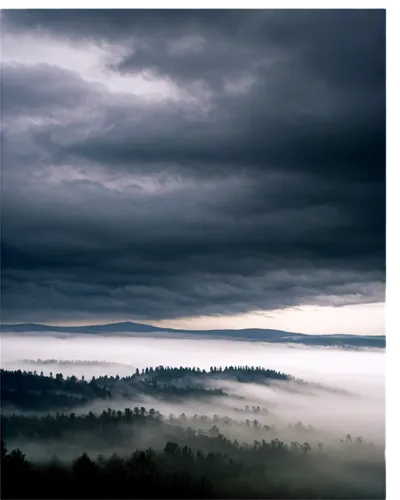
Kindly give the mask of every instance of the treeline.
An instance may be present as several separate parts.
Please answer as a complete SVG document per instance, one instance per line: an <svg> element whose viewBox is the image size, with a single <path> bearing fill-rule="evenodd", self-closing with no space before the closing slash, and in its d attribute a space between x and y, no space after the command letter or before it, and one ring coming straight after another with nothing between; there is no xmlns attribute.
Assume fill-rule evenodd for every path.
<svg viewBox="0 0 400 500"><path fill-rule="evenodd" d="M1 391L1 402L3 407L11 405L22 410L44 410L62 408L70 408L83 405L94 399L106 399L111 397L111 394L104 385L100 385L93 379L89 382L83 379L79 380L74 376L65 378L61 372L54 375L44 376L43 372L39 374L35 371L21 371L23 370L10 371L1 369L0 373Z"/></svg>
<svg viewBox="0 0 400 500"><path fill-rule="evenodd" d="M124 411L108 409L97 415L92 412L82 415L58 413L54 416L48 415L43 417L18 415L1 416L1 431L3 438L9 442L21 442L37 444L41 447L58 443L74 447L75 451L84 450L92 452L108 449L129 451L129 447L150 446L158 450L165 440L173 441L182 446L187 446L207 452L215 452L232 454L237 449L245 448L252 445L265 445L266 441L284 436L285 440L308 440L303 443L303 447L322 446L319 433L311 426L305 426L300 422L277 428L273 425L262 424L256 419L236 420L229 417L196 415L189 417L184 414L165 417L152 408L148 411L143 407L136 407L132 410L127 407ZM354 443L363 445L365 449L373 449L373 443L364 443L361 437L356 437ZM352 442L351 435L340 441L344 443Z"/></svg>
<svg viewBox="0 0 400 500"><path fill-rule="evenodd" d="M165 383L161 384L150 378L132 377L129 381L118 377L92 377L89 382L82 376L80 380L74 375L65 377L61 372L46 377L42 372L19 370L11 371L1 369L0 374L1 390L1 400L2 406L11 405L22 410L29 410L44 411L52 409L68 409L83 405L96 399L105 399L120 398L131 399L139 395L148 395L173 401L182 398L193 397L197 398L227 395L222 389L207 389L199 385L191 385L179 386Z"/></svg>
<svg viewBox="0 0 400 500"><path fill-rule="evenodd" d="M81 396L92 397L102 397L111 396L106 387L97 383L94 377L90 381L86 381L84 377L80 379L74 376L69 376L65 378L62 373L56 373L54 377L52 372L49 376L45 376L42 371L39 375L36 371L15 370L13 371L1 369L0 373L2 389L13 391L19 391L23 392L32 391L38 392L45 391L62 391Z"/></svg>
<svg viewBox="0 0 400 500"><path fill-rule="evenodd" d="M136 451L126 458L122 458L115 454L108 458L101 455L95 460L84 453L71 463L64 463L56 459L43 463L30 463L19 449L7 452L6 446L2 441L2 498L228 498L349 498L360 499L385 498L385 469L383 456L371 461L363 460L362 445L348 441L345 445L346 451L340 455L332 456L326 453L322 446L314 449L307 443L292 443L288 445L275 439L246 446L232 445L230 453L207 452L170 441L166 443L163 451L157 452L150 448ZM352 449L356 453L348 453L347 447Z"/></svg>
<svg viewBox="0 0 400 500"><path fill-rule="evenodd" d="M171 433L174 429L178 435L204 435L204 429L209 430L210 435L218 436L219 432L218 426L242 426L246 431L250 428L268 431L276 431L275 426L262 424L258 419L235 420L228 416L217 416L209 417L205 415L198 415L188 416L184 413L178 416L170 414L167 418L153 408L149 410L143 407L127 408L123 411L109 408L97 415L92 412L80 415L73 413L68 414L56 412L56 415L36 416L17 415L1 416L1 427L2 435L5 439L21 437L33 439L51 439L79 432L89 432L103 438L107 433L119 428L122 439L131 438L135 430L142 431L144 426L153 426L153 432ZM313 428L303 426L299 421L294 428L309 431Z"/></svg>
<svg viewBox="0 0 400 500"><path fill-rule="evenodd" d="M21 370L10 371L1 369L0 373L2 390L1 395L2 405L12 405L23 410L68 409L83 405L94 399L108 399L114 397L130 399L138 395L151 395L155 397L171 400L190 397L196 398L227 395L222 389L211 389L204 387L204 381L209 378L222 377L241 382L261 382L269 379L282 380L288 380L289 376L281 373L259 367L211 367L209 371L193 367L169 367L159 366L154 368L136 369L131 376L124 377L114 376L108 376L92 377L90 381L86 380L84 376L78 379L75 375L64 377L63 373L57 373L46 376L42 372Z"/></svg>
<svg viewBox="0 0 400 500"><path fill-rule="evenodd" d="M262 382L268 380L296 380L292 376L273 370L260 367L248 366L212 367L208 370L195 367L172 367L160 365L156 367L148 367L140 370L136 368L131 375L123 377L106 375L97 377L92 377L91 381L99 383L116 382L120 381L129 382L133 380L154 380L161 383L196 376L196 379L209 378L215 378L219 377L242 382ZM111 366L109 365L129 366L103 361L83 361L61 360L50 359L44 360L36 360L24 359L21 363L36 365L88 365ZM43 379L44 375L42 370L39 375L37 370L30 371L22 370L17 370L11 371L2 369L1 373L15 374L27 376L35 376L40 375ZM54 377L57 380L64 380L63 373L56 373ZM71 376L66 379L77 383L78 378L74 376ZM53 379L53 374L51 371L49 379ZM82 376L79 381L85 381L85 377Z"/></svg>
<svg viewBox="0 0 400 500"><path fill-rule="evenodd" d="M207 370L196 367L173 367L160 365L154 368L150 367L141 370L136 369L135 373L130 376L123 377L123 380L131 380L136 377L150 377L158 381L169 381L195 375L197 378L226 378L242 382L259 382L267 379L284 380L294 379L291 376L274 370L263 368L259 366L234 366L218 367L214 366ZM101 379L110 377L98 377Z"/></svg>

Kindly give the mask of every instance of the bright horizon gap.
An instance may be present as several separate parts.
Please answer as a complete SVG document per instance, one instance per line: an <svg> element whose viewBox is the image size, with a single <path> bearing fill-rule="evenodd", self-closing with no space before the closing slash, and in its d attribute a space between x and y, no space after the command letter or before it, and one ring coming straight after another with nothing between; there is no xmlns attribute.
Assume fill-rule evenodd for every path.
<svg viewBox="0 0 400 500"><path fill-rule="evenodd" d="M19 324L30 323L61 327L90 326L128 322L140 323L160 328L169 328L179 330L225 330L262 329L281 330L296 333L319 335L345 334L350 335L385 335L384 318L385 303L370 303L336 307L328 306L306 306L270 311L263 311L227 316L204 316L152 321L132 318L110 319L95 319L80 321L45 321L23 322L19 321L5 322L5 324Z"/></svg>

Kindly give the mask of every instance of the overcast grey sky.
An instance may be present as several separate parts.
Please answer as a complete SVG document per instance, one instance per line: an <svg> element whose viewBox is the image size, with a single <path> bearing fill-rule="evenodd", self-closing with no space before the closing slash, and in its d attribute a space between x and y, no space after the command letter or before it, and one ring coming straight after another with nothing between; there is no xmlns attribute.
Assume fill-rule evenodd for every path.
<svg viewBox="0 0 400 500"><path fill-rule="evenodd" d="M197 327L252 326L279 327L317 332L382 333L385 274L385 10L146 11L2 10L2 321L70 323L133 320Z"/></svg>

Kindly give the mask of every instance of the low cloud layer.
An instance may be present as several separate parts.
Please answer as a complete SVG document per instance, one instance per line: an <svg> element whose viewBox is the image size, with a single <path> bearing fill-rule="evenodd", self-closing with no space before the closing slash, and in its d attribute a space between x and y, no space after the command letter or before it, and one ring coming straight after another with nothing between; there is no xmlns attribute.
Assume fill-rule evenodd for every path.
<svg viewBox="0 0 400 500"><path fill-rule="evenodd" d="M271 411L267 416L259 415L254 417L264 423L286 429L289 423L295 424L300 420L305 426L312 425L317 431L316 439L337 441L348 433L354 437L359 435L380 445L384 444L385 380L385 355L382 350L364 349L353 351L334 348L278 345L263 343L241 342L218 340L171 339L82 336L67 336L63 339L49 336L40 337L7 336L2 339L3 347L2 367L6 369L36 370L47 375L61 372L66 376L76 375L79 379L83 374L88 381L92 376L109 375L129 376L138 368L155 367L160 365L177 367L184 366L209 370L211 366L260 366L289 374L315 384L322 383L324 387L300 386L294 383L277 381L268 386L224 380L223 376L212 380L199 382L195 375L173 382L182 386L192 385L210 388L222 388L228 396L199 400L190 396L179 402L166 398L133 393L133 400L124 399L123 394L132 393L125 385L120 398L109 400L97 400L75 410L77 414L91 410L99 414L109 407L122 410L127 407L143 406L156 409L167 416L171 413L178 416L183 412L189 415L197 414L211 417L215 414L241 420L251 417L237 411L244 409L246 405L258 405ZM21 353L37 362L29 365L21 360ZM38 358L59 361L40 363Z"/></svg>
<svg viewBox="0 0 400 500"><path fill-rule="evenodd" d="M2 11L2 321L55 321L130 318L148 320L241 313L306 305L344 305L384 301L385 263L385 14L384 10L266 11L11 11Z"/></svg>

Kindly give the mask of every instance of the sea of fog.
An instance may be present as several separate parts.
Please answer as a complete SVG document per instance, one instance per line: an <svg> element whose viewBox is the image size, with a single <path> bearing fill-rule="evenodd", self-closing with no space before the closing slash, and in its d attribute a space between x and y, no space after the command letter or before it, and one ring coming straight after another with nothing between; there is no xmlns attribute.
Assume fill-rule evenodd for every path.
<svg viewBox="0 0 400 500"><path fill-rule="evenodd" d="M66 376L71 375L88 378L101 375L129 375L137 368L141 369L152 366L195 366L205 370L215 366L243 365L264 367L280 371L311 382L317 382L348 391L350 395L318 391L292 394L279 387L263 387L256 384L244 384L234 383L225 387L230 394L245 397L245 404L255 404L272 409L287 422L301 421L305 424L329 431L337 430L339 434L348 433L383 442L385 430L385 353L383 349L351 349L225 340L183 336L178 338L162 338L158 335L140 334L132 336L69 335L49 334L42 335L26 334L3 334L1 338L1 366L5 369L20 369L42 371L46 374L61 372ZM186 401L183 407L162 401L141 402L164 413L185 411L189 413L209 414L225 412L237 405L237 400L219 401L223 408L204 403L199 404L195 401ZM74 364L61 363L33 365L24 360L55 360L74 361ZM106 362L102 364L78 363L80 361ZM98 412L105 408L99 406L91 409ZM129 406L126 401L121 401L121 407Z"/></svg>

